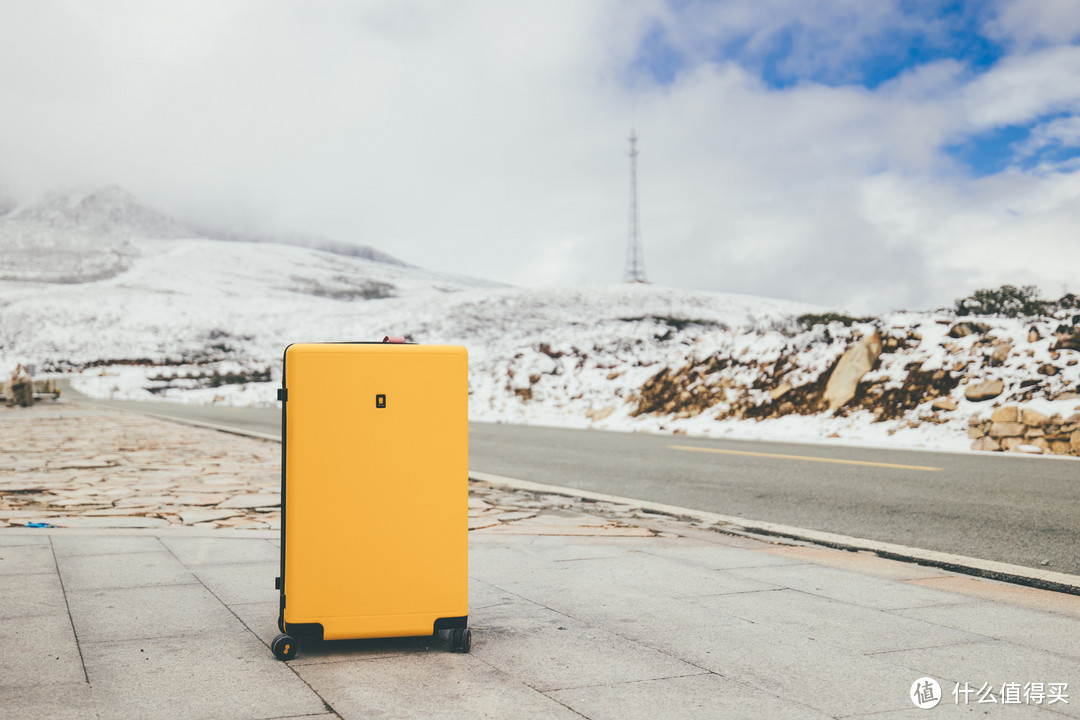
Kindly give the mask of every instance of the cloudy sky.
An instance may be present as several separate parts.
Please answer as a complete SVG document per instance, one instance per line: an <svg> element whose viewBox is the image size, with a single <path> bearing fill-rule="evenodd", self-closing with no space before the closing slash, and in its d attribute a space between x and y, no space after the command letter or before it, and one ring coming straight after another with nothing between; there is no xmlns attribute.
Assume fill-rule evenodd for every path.
<svg viewBox="0 0 1080 720"><path fill-rule="evenodd" d="M368 244L427 268L525 285L610 283L622 280L628 224L630 128L639 134L639 193L647 275L655 284L783 297L859 311L938 307L979 287L1032 283L1053 297L1080 289L1080 11L1073 0L932 1L928 0L465 0L146 2L136 0L0 0L0 188L18 200L52 189L119 183L164 212L234 230L303 231Z"/></svg>

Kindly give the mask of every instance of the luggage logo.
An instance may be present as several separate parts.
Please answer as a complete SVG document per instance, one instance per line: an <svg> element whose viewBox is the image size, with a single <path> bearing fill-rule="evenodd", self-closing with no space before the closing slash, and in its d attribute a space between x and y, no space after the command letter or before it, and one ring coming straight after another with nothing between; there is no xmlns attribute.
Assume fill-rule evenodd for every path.
<svg viewBox="0 0 1080 720"><path fill-rule="evenodd" d="M376 394L376 408L386 408L386 394Z"/></svg>

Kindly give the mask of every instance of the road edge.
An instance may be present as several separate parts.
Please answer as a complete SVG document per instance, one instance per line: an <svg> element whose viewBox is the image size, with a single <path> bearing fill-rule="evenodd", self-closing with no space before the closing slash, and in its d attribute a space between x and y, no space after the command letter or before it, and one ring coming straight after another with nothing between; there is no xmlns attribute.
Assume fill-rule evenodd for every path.
<svg viewBox="0 0 1080 720"><path fill-rule="evenodd" d="M883 558L917 564L978 577L1080 596L1080 576L1041 570L1016 565L830 533L696 510L682 507L560 486L550 485L469 470L470 479L517 490L566 496L633 506L647 512L675 517L758 535L797 540L836 549L857 552L871 552Z"/></svg>

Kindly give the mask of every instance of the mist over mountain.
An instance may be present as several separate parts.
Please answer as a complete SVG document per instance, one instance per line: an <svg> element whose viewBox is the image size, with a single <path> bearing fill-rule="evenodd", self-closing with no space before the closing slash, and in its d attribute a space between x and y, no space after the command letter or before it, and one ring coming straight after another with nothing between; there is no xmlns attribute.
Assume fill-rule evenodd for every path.
<svg viewBox="0 0 1080 720"><path fill-rule="evenodd" d="M359 258L381 263L406 267L410 265L388 254L370 246L360 245L338 240L315 234L278 233L243 233L201 230L199 236L226 241L260 243L272 243L302 247L343 256Z"/></svg>
<svg viewBox="0 0 1080 720"><path fill-rule="evenodd" d="M147 205L132 193L116 184L94 189L48 193L29 203L19 204L0 191L0 279L57 283L89 282L115 276L131 267L132 259L140 255L142 242L150 240L201 239L291 245L403 267L403 262L386 253L371 247L309 234L238 233L190 223L170 216Z"/></svg>

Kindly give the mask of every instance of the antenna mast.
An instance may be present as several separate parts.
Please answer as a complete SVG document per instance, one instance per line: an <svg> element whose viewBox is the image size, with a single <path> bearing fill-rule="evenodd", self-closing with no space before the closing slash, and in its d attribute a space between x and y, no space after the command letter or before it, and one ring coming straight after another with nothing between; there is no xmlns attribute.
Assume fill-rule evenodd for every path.
<svg viewBox="0 0 1080 720"><path fill-rule="evenodd" d="M625 283L647 283L644 266L643 249L640 233L637 192L637 160L638 152L636 148L637 137L633 129L630 136L631 184L629 227L629 239L628 244L625 277Z"/></svg>

